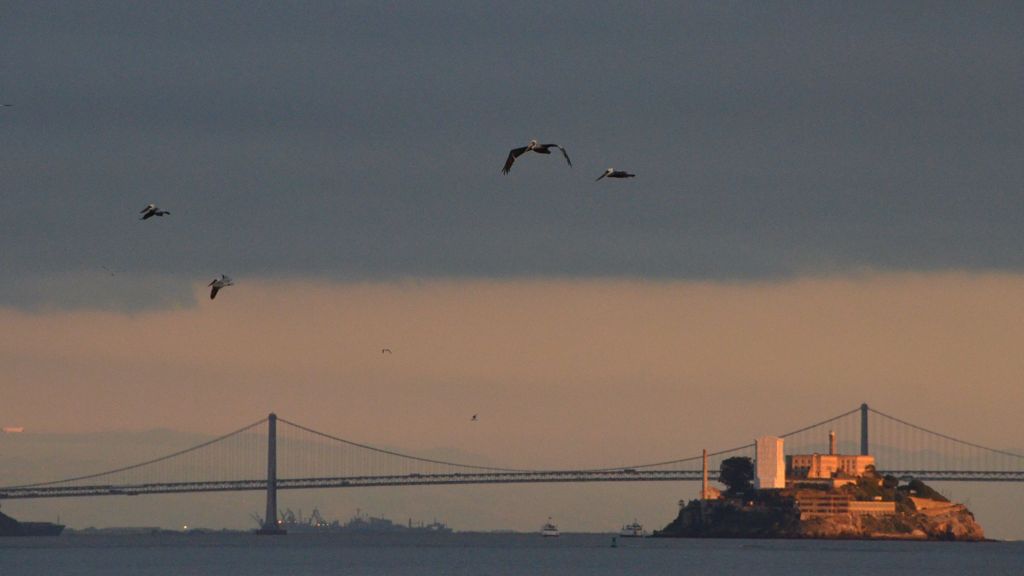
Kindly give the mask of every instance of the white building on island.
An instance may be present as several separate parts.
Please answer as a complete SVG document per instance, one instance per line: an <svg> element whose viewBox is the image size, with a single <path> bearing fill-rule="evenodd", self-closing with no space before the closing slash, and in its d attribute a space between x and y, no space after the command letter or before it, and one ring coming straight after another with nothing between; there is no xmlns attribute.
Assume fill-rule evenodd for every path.
<svg viewBox="0 0 1024 576"><path fill-rule="evenodd" d="M755 489L782 489L786 487L786 471L784 451L784 439L770 435L755 439Z"/></svg>

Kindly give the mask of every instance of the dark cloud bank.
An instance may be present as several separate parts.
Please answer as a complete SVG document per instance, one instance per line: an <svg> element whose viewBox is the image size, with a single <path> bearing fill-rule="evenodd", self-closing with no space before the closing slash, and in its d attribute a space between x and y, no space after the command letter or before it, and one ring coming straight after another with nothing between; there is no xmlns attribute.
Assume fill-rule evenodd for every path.
<svg viewBox="0 0 1024 576"><path fill-rule="evenodd" d="M160 302L189 300L186 285L226 272L237 277L310 275L339 278L572 276L719 279L771 278L865 268L1019 270L1024 262L1024 162L1024 7L1017 3L655 3L631 7L589 2L488 5L484 3L56 3L7 4L0 36L2 100L16 105L0 110L0 270L0 304L83 303L64 277L90 277L106 266L137 282L157 278L178 286L163 291ZM570 170L556 157L524 157L507 178L498 173L508 149L534 138L566 145L576 165ZM144 294L114 289L93 303L142 306ZM167 219L137 222L135 212L151 201L173 212ZM635 180L592 182L608 165L638 173Z"/></svg>

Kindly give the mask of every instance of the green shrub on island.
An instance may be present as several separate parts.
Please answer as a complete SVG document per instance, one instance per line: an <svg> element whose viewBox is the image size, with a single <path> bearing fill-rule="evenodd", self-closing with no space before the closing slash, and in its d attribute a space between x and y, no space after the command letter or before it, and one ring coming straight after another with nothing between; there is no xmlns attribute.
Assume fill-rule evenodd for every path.
<svg viewBox="0 0 1024 576"><path fill-rule="evenodd" d="M912 496L945 502L950 501L936 490L917 479L911 479L905 487L898 488L899 490L905 492L907 495Z"/></svg>
<svg viewBox="0 0 1024 576"><path fill-rule="evenodd" d="M727 487L726 494L731 496L744 494L752 489L754 476L754 468L751 458L747 457L732 457L722 461L720 465L719 476L719 481Z"/></svg>

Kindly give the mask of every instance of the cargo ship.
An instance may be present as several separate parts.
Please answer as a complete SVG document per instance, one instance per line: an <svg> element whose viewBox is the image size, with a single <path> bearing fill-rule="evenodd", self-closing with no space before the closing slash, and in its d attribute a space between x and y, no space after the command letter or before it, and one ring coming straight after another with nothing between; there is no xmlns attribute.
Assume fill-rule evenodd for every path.
<svg viewBox="0 0 1024 576"><path fill-rule="evenodd" d="M0 512L0 537L9 536L58 536L64 531L65 525L47 522L22 522Z"/></svg>

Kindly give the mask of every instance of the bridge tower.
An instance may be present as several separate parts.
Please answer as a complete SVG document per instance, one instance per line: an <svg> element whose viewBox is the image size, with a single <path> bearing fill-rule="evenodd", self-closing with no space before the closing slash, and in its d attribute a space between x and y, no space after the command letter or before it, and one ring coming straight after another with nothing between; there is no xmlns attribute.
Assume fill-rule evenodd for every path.
<svg viewBox="0 0 1024 576"><path fill-rule="evenodd" d="M868 419L868 413L869 409L867 403L862 403L860 408L861 414L861 432L860 455L869 455L869 441L868 430L869 426Z"/></svg>
<svg viewBox="0 0 1024 576"><path fill-rule="evenodd" d="M277 418L275 413L270 413L268 417L267 493L266 498L266 512L263 525L256 533L262 535L286 535L286 531L277 524L277 510L276 491L277 487L276 468L276 422Z"/></svg>

